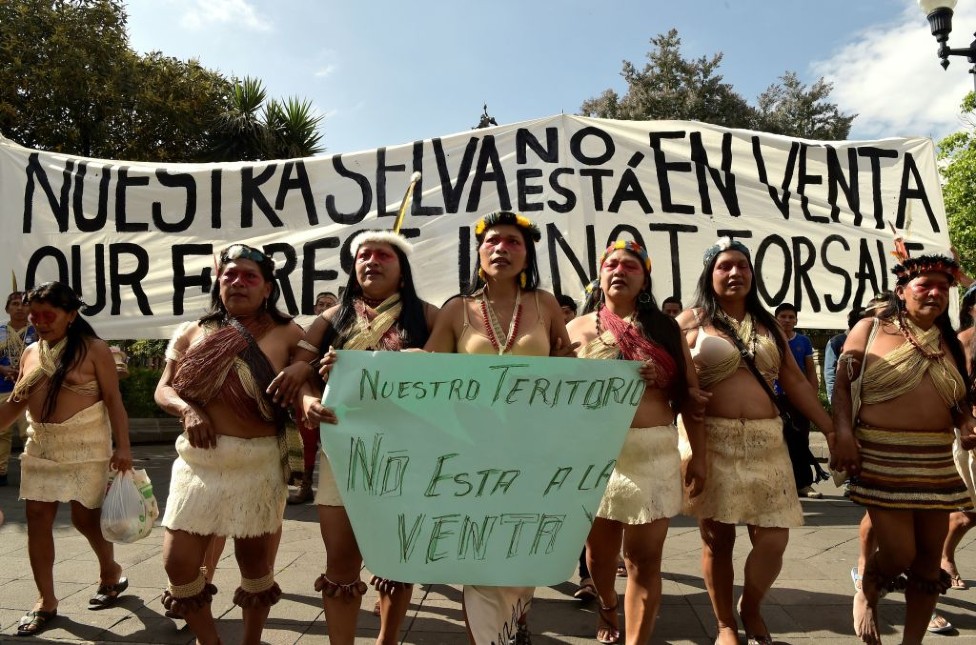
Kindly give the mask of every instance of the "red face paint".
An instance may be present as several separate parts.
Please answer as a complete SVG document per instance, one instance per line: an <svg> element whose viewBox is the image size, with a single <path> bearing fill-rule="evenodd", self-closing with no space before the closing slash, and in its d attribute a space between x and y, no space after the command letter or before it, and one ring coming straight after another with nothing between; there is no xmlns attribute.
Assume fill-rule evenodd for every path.
<svg viewBox="0 0 976 645"><path fill-rule="evenodd" d="M42 311L32 311L28 316L29 321L34 325L40 325L44 326L51 325L56 320L58 313L53 310L44 310Z"/></svg>
<svg viewBox="0 0 976 645"><path fill-rule="evenodd" d="M261 284L263 278L261 274L253 271L244 270L232 267L226 270L221 274L220 279L222 283L229 285L239 281L242 284L248 287L255 287Z"/></svg>

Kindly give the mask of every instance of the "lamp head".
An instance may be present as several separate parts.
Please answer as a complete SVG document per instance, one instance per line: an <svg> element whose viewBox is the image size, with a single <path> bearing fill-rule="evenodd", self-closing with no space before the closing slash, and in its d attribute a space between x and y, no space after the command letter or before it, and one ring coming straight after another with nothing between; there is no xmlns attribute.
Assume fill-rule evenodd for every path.
<svg viewBox="0 0 976 645"><path fill-rule="evenodd" d="M918 0L918 4L927 17L933 35L940 44L945 44L952 29L952 22L953 10L956 4L956 0ZM943 56L943 67L947 66L948 62Z"/></svg>

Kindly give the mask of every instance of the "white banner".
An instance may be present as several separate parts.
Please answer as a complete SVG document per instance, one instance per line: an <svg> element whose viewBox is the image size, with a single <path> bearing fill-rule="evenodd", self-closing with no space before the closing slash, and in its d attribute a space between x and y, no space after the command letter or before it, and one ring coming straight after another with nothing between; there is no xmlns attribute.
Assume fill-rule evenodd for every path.
<svg viewBox="0 0 976 645"><path fill-rule="evenodd" d="M420 296L439 305L470 277L474 252L472 224L482 215L496 209L516 210L537 221L543 232L539 259L544 286L578 298L584 284L597 275L596 261L608 241L620 236L635 238L649 247L654 264L654 290L659 300L674 294L688 307L694 294L703 252L719 235L732 234L752 248L762 300L771 308L785 300L799 306L801 327L843 328L847 310L891 286L892 225L905 237L912 252L948 252L949 241L932 141L921 138L826 143L680 121L614 121L563 115L356 153L261 163L157 164L92 159L25 149L0 136L0 220L5 228L0 247L0 275L14 273L21 288L52 279L70 283L89 305L83 312L106 338L166 337L177 322L200 316L207 306L215 250L238 240L262 248L276 258L283 297L279 306L293 314L311 314L315 293L345 286L350 268L349 241L360 229L390 228L412 172L423 172L403 232L417 244L412 264Z"/></svg>

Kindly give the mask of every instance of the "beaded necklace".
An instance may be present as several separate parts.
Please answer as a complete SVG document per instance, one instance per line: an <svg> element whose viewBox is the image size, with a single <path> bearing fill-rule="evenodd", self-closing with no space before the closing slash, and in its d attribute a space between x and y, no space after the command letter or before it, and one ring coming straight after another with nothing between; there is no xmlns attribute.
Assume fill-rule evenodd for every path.
<svg viewBox="0 0 976 645"><path fill-rule="evenodd" d="M481 293L480 302L483 323L488 339L500 356L509 352L517 336L522 312L521 299L521 288L516 292L515 305L511 321L507 334L503 330L496 313L488 300L486 290L484 288ZM504 338L504 347L499 340L500 336Z"/></svg>
<svg viewBox="0 0 976 645"><path fill-rule="evenodd" d="M936 361L942 358L946 354L941 348L941 341L939 344L939 349L935 351L930 351L926 349L918 339L912 327L921 331L911 320L905 318L903 312L899 309L897 325L901 333L912 346L925 358L929 360ZM941 339L941 334L936 337Z"/></svg>
<svg viewBox="0 0 976 645"><path fill-rule="evenodd" d="M751 355L755 355L758 341L757 332L752 316L747 312L741 322L729 315L723 309L718 309L717 313L717 317L732 329L745 346Z"/></svg>
<svg viewBox="0 0 976 645"><path fill-rule="evenodd" d="M367 312L367 306L373 309L380 303L371 304L361 297L357 297L352 300L357 322L361 329L368 331L370 331L372 321Z"/></svg>

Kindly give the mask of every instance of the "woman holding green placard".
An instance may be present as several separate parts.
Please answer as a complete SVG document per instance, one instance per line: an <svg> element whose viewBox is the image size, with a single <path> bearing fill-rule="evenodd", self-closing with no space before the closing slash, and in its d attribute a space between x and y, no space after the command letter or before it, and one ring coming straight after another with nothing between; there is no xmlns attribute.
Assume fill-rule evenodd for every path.
<svg viewBox="0 0 976 645"><path fill-rule="evenodd" d="M535 245L541 238L539 228L526 217L507 211L498 211L485 216L474 226L478 246L477 268L466 293L446 302L424 350L451 353L541 356L571 354L573 349L566 331L560 306L552 294L538 289L539 279ZM501 587L465 584L463 596L466 623L471 642L481 645L491 643L528 643L528 632L524 619L534 592L534 587Z"/></svg>
<svg viewBox="0 0 976 645"><path fill-rule="evenodd" d="M624 597L627 644L646 643L651 638L661 599L661 557L671 517L680 512L682 500L681 462L675 416L681 411L694 451L683 480L693 498L701 492L705 482L704 437L702 422L703 398L688 347L675 321L660 310L652 294L651 261L644 247L633 241L617 240L606 249L600 260L599 278L591 285L583 315L567 325L571 340L580 342L579 358L641 360L641 375L647 385L587 538L587 562L600 602L597 640L602 643L617 643L620 638L617 609L618 599L614 585L621 539L627 573L627 588Z"/></svg>
<svg viewBox="0 0 976 645"><path fill-rule="evenodd" d="M275 392L276 400L287 404L315 373L312 367L327 349L320 375L327 377L334 360L332 349L400 351L424 346L439 309L419 299L414 285L408 255L413 247L401 236L391 232L368 231L355 237L349 247L356 261L339 304L325 311L312 323L291 365L276 376L269 390ZM319 481L315 501L318 506L321 532L326 549L327 569L315 582L315 590L321 591L330 642L336 645L354 643L361 599L367 588L359 577L363 560L327 456L323 451L320 457ZM371 581L378 591L381 623L377 643L398 643L400 625L408 609L413 585L375 577ZM319 395L306 394L302 402L306 417L317 427L322 421L335 423L335 416L321 405Z"/></svg>

